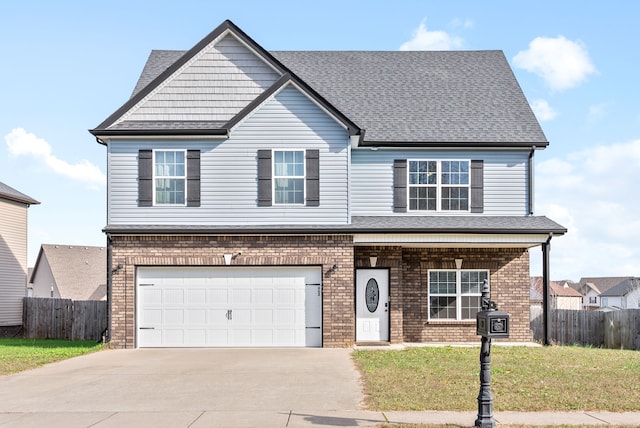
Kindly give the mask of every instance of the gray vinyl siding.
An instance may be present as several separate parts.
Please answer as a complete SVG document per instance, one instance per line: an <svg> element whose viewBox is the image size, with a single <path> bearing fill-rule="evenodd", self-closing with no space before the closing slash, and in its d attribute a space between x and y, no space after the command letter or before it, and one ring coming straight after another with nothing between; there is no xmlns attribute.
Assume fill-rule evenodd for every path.
<svg viewBox="0 0 640 428"><path fill-rule="evenodd" d="M528 151L460 151L414 150L410 151L390 150L371 151L358 149L352 152L351 188L352 192L351 207L353 216L393 215L394 188L393 173L395 159L463 159L484 161L484 209L482 215L526 215L528 211L528 180L527 173ZM457 215L450 212L426 213L426 215ZM405 214L413 214L410 210ZM425 216L422 212L416 214Z"/></svg>
<svg viewBox="0 0 640 428"><path fill-rule="evenodd" d="M180 121L226 121L230 119L279 78L279 74L247 48L232 35L228 35L216 44L209 47L181 72L171 78L130 113L125 120L153 121L157 120Z"/></svg>
<svg viewBox="0 0 640 428"><path fill-rule="evenodd" d="M228 140L124 140L110 141L108 151L109 184L108 197L108 221L109 225L128 224L153 225L213 225L339 224L348 222L348 133L331 117L295 88L288 86L234 129ZM139 149L201 149L201 207L172 206L138 207L137 157ZM258 207L257 155L259 149L319 149L320 169L319 207L297 205Z"/></svg>
<svg viewBox="0 0 640 428"><path fill-rule="evenodd" d="M22 316L23 300L26 295L27 271L27 205L20 203L0 198L0 326L22 325Z"/></svg>

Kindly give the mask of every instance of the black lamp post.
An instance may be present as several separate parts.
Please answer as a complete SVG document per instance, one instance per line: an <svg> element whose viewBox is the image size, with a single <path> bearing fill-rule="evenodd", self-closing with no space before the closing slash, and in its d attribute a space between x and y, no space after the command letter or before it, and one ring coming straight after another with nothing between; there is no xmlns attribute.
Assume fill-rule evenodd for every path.
<svg viewBox="0 0 640 428"><path fill-rule="evenodd" d="M475 427L488 428L494 428L496 425L493 415L492 405L493 399L491 389L491 373L490 371L491 359L490 351L492 338L509 338L509 315L504 312L498 311L495 302L490 301L490 289L488 281L486 279L483 284L481 302L481 306L482 310L477 313L477 334L482 335L480 354L480 390L477 398L478 404L478 414L475 423Z"/></svg>

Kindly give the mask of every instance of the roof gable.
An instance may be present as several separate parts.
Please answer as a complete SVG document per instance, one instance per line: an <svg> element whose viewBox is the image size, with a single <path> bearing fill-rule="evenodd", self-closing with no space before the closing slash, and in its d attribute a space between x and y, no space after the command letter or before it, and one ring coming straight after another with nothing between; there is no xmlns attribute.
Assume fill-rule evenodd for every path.
<svg viewBox="0 0 640 428"><path fill-rule="evenodd" d="M344 113L366 130L364 145L381 146L387 145L438 146L453 144L457 146L547 146L548 142L506 60L501 51L276 51L273 55Z"/></svg>
<svg viewBox="0 0 640 428"><path fill-rule="evenodd" d="M76 300L100 300L106 296L106 249L102 247L58 245L42 244L32 273L30 283L34 281L42 263L48 263L56 285L61 297Z"/></svg>
<svg viewBox="0 0 640 428"><path fill-rule="evenodd" d="M277 71L243 44L243 43L228 30L191 58L170 76L166 78L124 115L114 122L114 126L123 121L206 121L224 124L276 81L282 73Z"/></svg>
<svg viewBox="0 0 640 428"><path fill-rule="evenodd" d="M623 280L616 285L601 293L601 297L606 297L625 296L637 288L640 288L640 279L638 278L630 277Z"/></svg>
<svg viewBox="0 0 640 428"><path fill-rule="evenodd" d="M129 101L91 132L95 135L125 135L132 134L155 135L168 133L192 135L197 134L227 135L229 130L254 109L288 83L293 83L311 99L320 105L353 134L359 133L359 128L327 102L323 97L290 72L270 54L262 48L228 19L189 51L152 51Z"/></svg>
<svg viewBox="0 0 640 428"><path fill-rule="evenodd" d="M228 19L189 51L153 51L141 75L132 97L126 104L91 132L96 136L188 134L227 136L230 127L248 113L247 109L264 101L264 94L286 76L347 126L351 135L360 135L362 146L417 147L546 147L548 143L502 51L279 51L267 52ZM247 71L249 57L261 64L261 71L253 70L252 90L230 107L217 105L218 98L207 99L207 89L198 95L186 91L180 95L182 101L176 100L174 91L184 84L176 77L187 71L225 68L216 66L213 58L223 58L219 65L232 65L229 69ZM207 78L213 73L190 73L203 87L211 83ZM179 103L186 103L193 112L180 114ZM227 100L238 95L231 91L225 94Z"/></svg>

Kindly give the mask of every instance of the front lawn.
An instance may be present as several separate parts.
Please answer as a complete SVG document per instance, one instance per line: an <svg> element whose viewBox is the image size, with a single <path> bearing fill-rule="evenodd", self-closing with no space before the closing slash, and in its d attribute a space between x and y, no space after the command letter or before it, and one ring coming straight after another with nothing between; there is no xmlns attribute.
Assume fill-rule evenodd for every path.
<svg viewBox="0 0 640 428"><path fill-rule="evenodd" d="M24 339L0 338L0 375L4 375L21 371L37 367L49 363L81 355L102 349L102 344L98 344L94 341L77 341L42 339Z"/></svg>
<svg viewBox="0 0 640 428"><path fill-rule="evenodd" d="M574 347L505 347L493 345L491 349L493 406L494 411L596 410L618 412L640 410L640 352ZM479 390L479 346L470 348L458 347L435 347L409 348L401 351L387 350L356 350L353 354L362 375L368 407L377 410L430 410L477 411L477 398Z"/></svg>

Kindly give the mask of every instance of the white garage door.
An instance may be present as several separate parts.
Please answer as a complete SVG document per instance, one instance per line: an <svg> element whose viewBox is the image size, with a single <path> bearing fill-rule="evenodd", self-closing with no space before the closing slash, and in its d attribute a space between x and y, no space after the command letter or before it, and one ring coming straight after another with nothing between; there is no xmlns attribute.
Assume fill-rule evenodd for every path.
<svg viewBox="0 0 640 428"><path fill-rule="evenodd" d="M276 347L302 346L322 347L322 318L321 268L263 267L259 268L221 267L182 268L174 267L141 268L137 270L137 342L139 347Z"/></svg>

